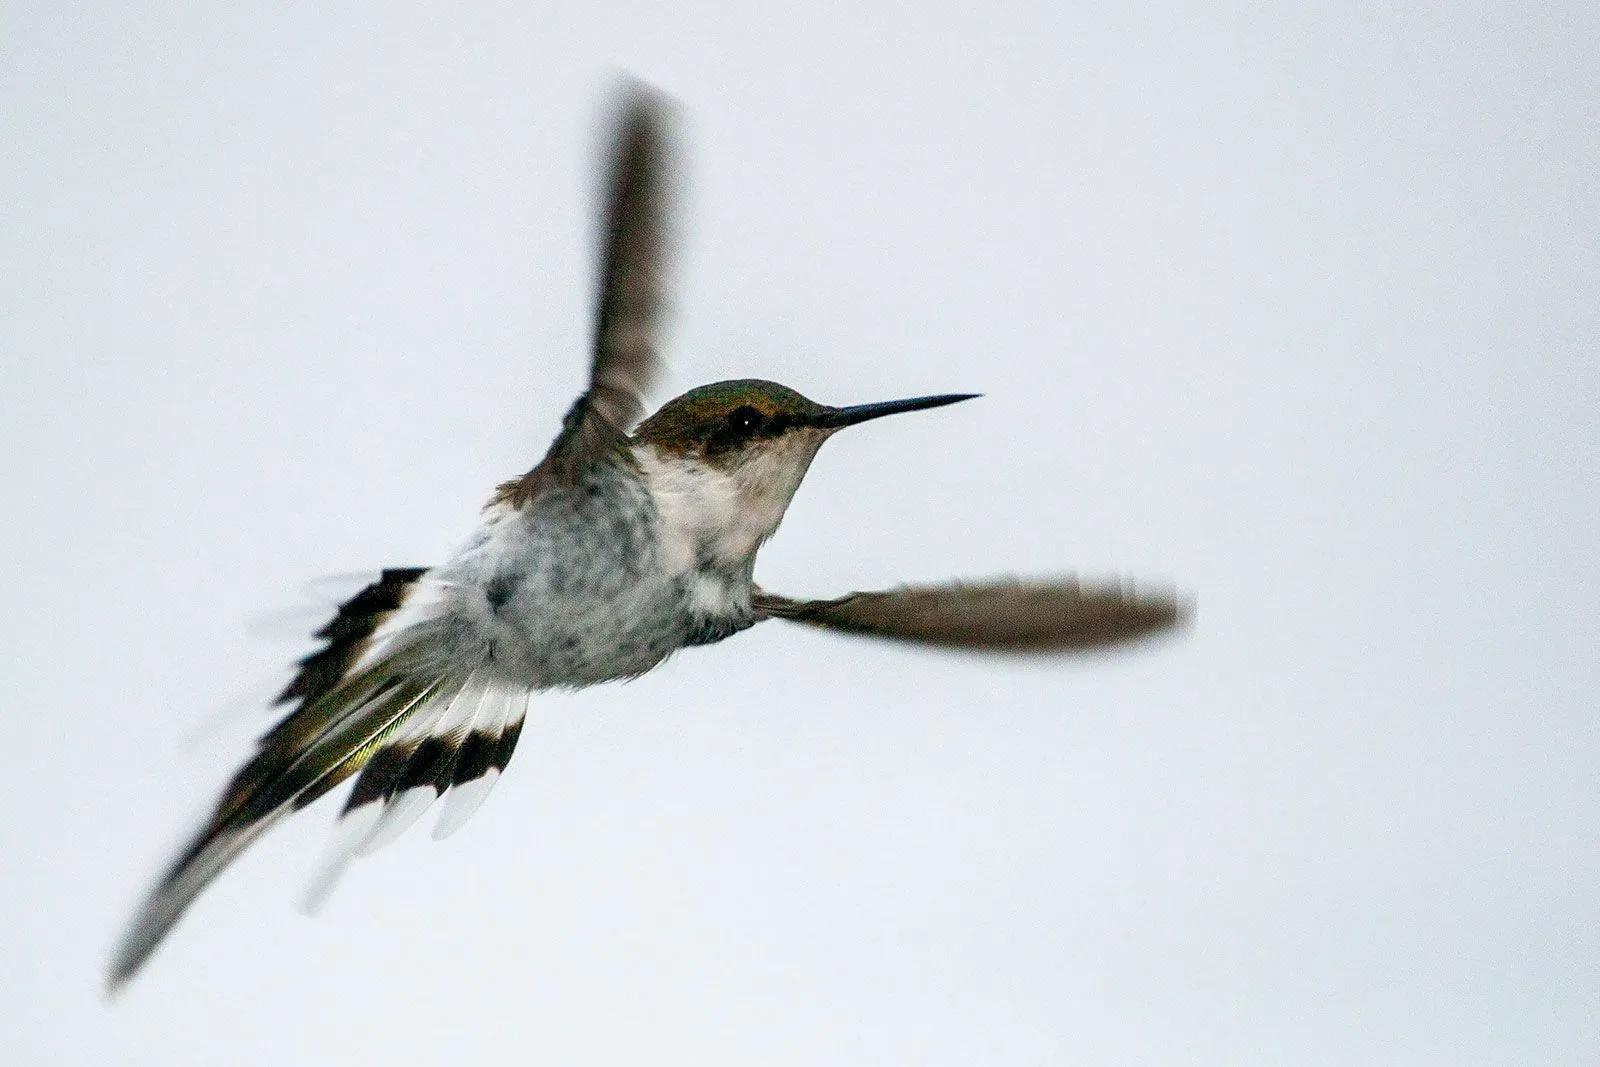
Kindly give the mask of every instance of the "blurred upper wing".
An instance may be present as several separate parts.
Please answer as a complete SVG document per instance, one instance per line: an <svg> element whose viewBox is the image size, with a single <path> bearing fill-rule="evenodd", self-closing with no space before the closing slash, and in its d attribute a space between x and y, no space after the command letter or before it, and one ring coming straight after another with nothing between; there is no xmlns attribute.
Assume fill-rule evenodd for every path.
<svg viewBox="0 0 1600 1067"><path fill-rule="evenodd" d="M1072 580L1050 583L1000 581L981 583L958 582L929 586L909 586L886 591L856 592L832 600L796 600L759 591L754 602L760 616L786 619L829 629L940 646L1016 652L1039 652L1085 650L1115 644L1173 628L1187 617L1189 607L1172 593L1141 592L1122 584L1091 586Z"/></svg>
<svg viewBox="0 0 1600 1067"><path fill-rule="evenodd" d="M664 310L668 268L667 229L672 188L671 105L662 95L636 82L625 88L604 218L603 255L590 385L565 416L561 431L546 456L531 472L500 487L494 500L520 507L549 485L571 485L587 465L624 446L625 436L644 413L644 396L659 376L658 337Z"/></svg>

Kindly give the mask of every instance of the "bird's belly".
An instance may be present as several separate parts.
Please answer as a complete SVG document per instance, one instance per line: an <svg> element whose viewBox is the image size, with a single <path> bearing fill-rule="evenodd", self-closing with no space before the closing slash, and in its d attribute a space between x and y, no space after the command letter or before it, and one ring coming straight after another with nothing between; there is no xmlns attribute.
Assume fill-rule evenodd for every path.
<svg viewBox="0 0 1600 1067"><path fill-rule="evenodd" d="M497 610L493 610L484 623L492 645L490 656L499 670L540 687L581 686L646 672L685 642L686 627L683 598L676 583L655 578L549 583L543 573L535 573Z"/></svg>
<svg viewBox="0 0 1600 1067"><path fill-rule="evenodd" d="M485 665L513 682L539 688L585 685L645 673L673 651L695 641L698 625L687 576L670 572L661 552L659 518L647 491L618 477L593 491L584 484L493 520L448 564L435 573L451 586L452 611Z"/></svg>

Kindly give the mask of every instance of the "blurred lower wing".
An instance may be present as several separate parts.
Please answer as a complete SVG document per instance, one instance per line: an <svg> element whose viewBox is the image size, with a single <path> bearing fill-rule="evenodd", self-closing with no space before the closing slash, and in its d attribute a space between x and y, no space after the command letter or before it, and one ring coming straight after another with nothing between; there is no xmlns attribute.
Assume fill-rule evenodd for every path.
<svg viewBox="0 0 1600 1067"><path fill-rule="evenodd" d="M1171 592L1140 591L1123 582L1092 586L1073 580L1039 583L1002 580L989 582L955 582L874 592L858 592L830 600L797 600L760 591L755 597L755 608L762 617L781 618L827 629L939 646L1011 652L1062 652L1097 649L1173 629L1191 617L1193 607Z"/></svg>

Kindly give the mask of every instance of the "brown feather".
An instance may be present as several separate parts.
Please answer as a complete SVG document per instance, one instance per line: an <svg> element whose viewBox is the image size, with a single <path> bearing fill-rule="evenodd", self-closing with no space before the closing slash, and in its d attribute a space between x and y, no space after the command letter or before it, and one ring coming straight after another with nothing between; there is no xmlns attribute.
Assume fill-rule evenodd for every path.
<svg viewBox="0 0 1600 1067"><path fill-rule="evenodd" d="M660 375L657 348L667 285L667 214L672 191L669 106L664 97L642 86L633 86L624 100L614 163L609 181L600 290L589 388L566 413L561 430L546 456L529 473L500 485L490 502L520 508L552 485L573 485L584 467L608 455L625 455L626 434L644 413L644 396Z"/></svg>
<svg viewBox="0 0 1600 1067"><path fill-rule="evenodd" d="M1138 593L1128 586L1108 584L1094 589L1073 580L1055 583L987 582L899 588L876 592L858 592L830 600L795 600L761 591L755 598L755 609L765 617L777 617L829 629L934 645L993 651L1034 652L1086 650L1114 644L1172 628L1187 619L1191 607L1170 593Z"/></svg>

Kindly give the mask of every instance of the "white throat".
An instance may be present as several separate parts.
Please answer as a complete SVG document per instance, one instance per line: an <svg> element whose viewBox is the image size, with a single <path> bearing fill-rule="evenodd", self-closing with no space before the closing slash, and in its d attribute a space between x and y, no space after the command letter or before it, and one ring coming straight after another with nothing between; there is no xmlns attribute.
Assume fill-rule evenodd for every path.
<svg viewBox="0 0 1600 1067"><path fill-rule="evenodd" d="M791 434L725 468L692 458L659 453L651 444L637 446L633 451L661 516L663 561L670 570L681 572L712 565L726 571L748 574L758 547L775 532L826 433L800 431Z"/></svg>

